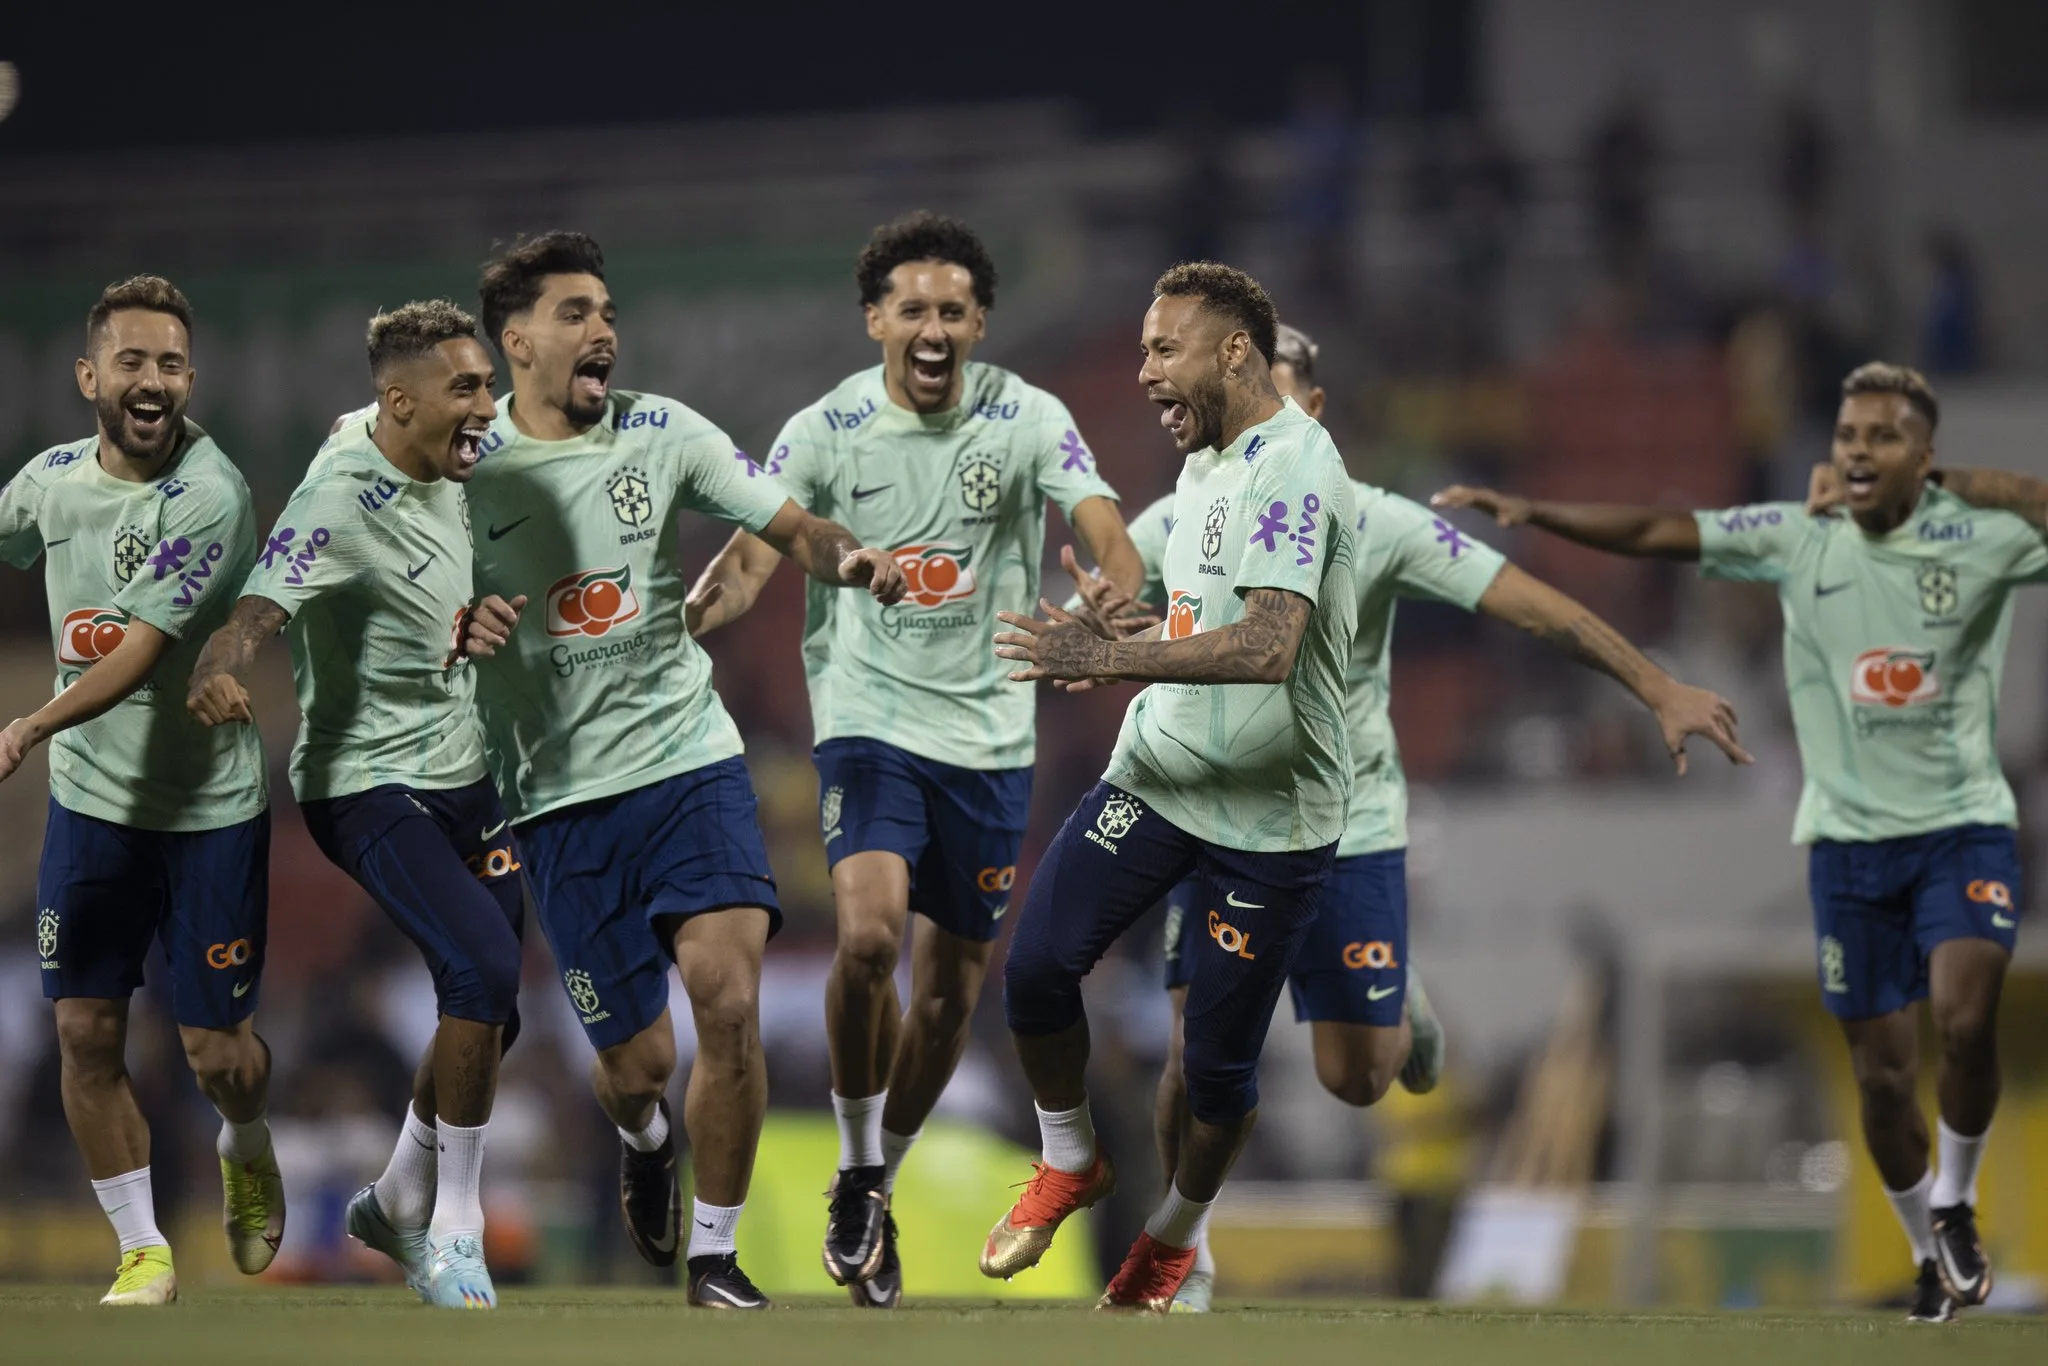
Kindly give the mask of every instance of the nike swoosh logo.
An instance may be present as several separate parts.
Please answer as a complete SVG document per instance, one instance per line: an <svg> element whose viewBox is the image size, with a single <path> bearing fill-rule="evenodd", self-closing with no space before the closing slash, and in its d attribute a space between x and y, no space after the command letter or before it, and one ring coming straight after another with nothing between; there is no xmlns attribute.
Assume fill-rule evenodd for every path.
<svg viewBox="0 0 2048 1366"><path fill-rule="evenodd" d="M698 1227L709 1230L715 1227L714 1223L710 1221L695 1221Z"/></svg>
<svg viewBox="0 0 2048 1366"><path fill-rule="evenodd" d="M240 999L250 990L253 985L253 980L238 983L233 989L232 994L235 999Z"/></svg>
<svg viewBox="0 0 2048 1366"><path fill-rule="evenodd" d="M1829 587L1816 585L1815 592L1815 598L1822 598L1844 590L1853 586L1853 581Z"/></svg>
<svg viewBox="0 0 2048 1366"><path fill-rule="evenodd" d="M854 500L861 501L892 488L893 484L863 490L857 487L853 489L852 496Z"/></svg>
<svg viewBox="0 0 2048 1366"><path fill-rule="evenodd" d="M2002 929L2016 928L2016 919L1994 912L1991 918L1993 926Z"/></svg>
<svg viewBox="0 0 2048 1366"><path fill-rule="evenodd" d="M1384 999L1396 993L1400 988L1390 986L1369 988L1366 994L1369 1001L1376 1002Z"/></svg>
<svg viewBox="0 0 2048 1366"><path fill-rule="evenodd" d="M68 543L73 538L67 537L52 541L45 542L45 549L51 549L57 546Z"/></svg>
<svg viewBox="0 0 2048 1366"><path fill-rule="evenodd" d="M1234 892L1227 892L1226 897L1226 903L1231 907L1241 909L1264 909L1263 904L1253 903L1239 899Z"/></svg>
<svg viewBox="0 0 2048 1366"><path fill-rule="evenodd" d="M437 553L429 556L427 560L416 568L408 566L407 575L409 580L416 581L419 577L437 557Z"/></svg>
<svg viewBox="0 0 2048 1366"><path fill-rule="evenodd" d="M484 830L479 838L484 841L488 841L500 832L505 829L507 821L502 819L496 825Z"/></svg>
<svg viewBox="0 0 2048 1366"><path fill-rule="evenodd" d="M487 535L490 541L495 541L508 534L526 521L530 519L531 514L518 519L502 528L495 525L488 526Z"/></svg>
<svg viewBox="0 0 2048 1366"><path fill-rule="evenodd" d="M665 1254L672 1253L677 1245L677 1212L673 1202L667 1210L664 1231L661 1238L650 1240L650 1245L655 1251Z"/></svg>

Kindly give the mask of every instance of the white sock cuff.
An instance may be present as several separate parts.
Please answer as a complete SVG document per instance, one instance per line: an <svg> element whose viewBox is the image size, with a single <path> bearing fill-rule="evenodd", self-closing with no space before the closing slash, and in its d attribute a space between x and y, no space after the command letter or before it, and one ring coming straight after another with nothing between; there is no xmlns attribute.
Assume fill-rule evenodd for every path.
<svg viewBox="0 0 2048 1366"><path fill-rule="evenodd" d="M885 1090L866 1097L846 1097L834 1092L832 1102L840 1137L840 1164L841 1169L885 1165L882 1141L882 1116L888 1094Z"/></svg>
<svg viewBox="0 0 2048 1366"><path fill-rule="evenodd" d="M95 1193L117 1235L120 1251L124 1254L137 1248L167 1244L155 1221L150 1167L146 1166L130 1172L92 1182Z"/></svg>
<svg viewBox="0 0 2048 1366"><path fill-rule="evenodd" d="M423 1120L418 1116L412 1103L409 1099L404 1110L403 1135L422 1147L431 1150L436 1149L438 1140L437 1123Z"/></svg>
<svg viewBox="0 0 2048 1366"><path fill-rule="evenodd" d="M1204 1241L1209 1216L1215 1203L1214 1199L1202 1202L1191 1201L1179 1191L1176 1183L1171 1185L1160 1205L1146 1223L1146 1232L1163 1245L1180 1249L1198 1249Z"/></svg>
<svg viewBox="0 0 2048 1366"><path fill-rule="evenodd" d="M217 1140L217 1153L224 1160L237 1163L250 1162L261 1156L271 1143L266 1115L260 1114L254 1119L243 1124L222 1116L222 1128Z"/></svg>
<svg viewBox="0 0 2048 1366"><path fill-rule="evenodd" d="M745 1202L729 1207L711 1205L701 1200L695 1200L692 1209L692 1222L686 1258L702 1256L732 1254L736 1248L736 1226L745 1207Z"/></svg>
<svg viewBox="0 0 2048 1366"><path fill-rule="evenodd" d="M667 1115L658 1104L653 1110L651 1119L645 1128L637 1132L620 1127L619 1132L625 1144L640 1152L652 1152L658 1150L670 1135L671 1129Z"/></svg>
<svg viewBox="0 0 2048 1366"><path fill-rule="evenodd" d="M1096 1159L1097 1142L1086 1100L1079 1106L1067 1111L1048 1111L1034 1104L1042 1139L1042 1161L1056 1170L1078 1175L1087 1171Z"/></svg>

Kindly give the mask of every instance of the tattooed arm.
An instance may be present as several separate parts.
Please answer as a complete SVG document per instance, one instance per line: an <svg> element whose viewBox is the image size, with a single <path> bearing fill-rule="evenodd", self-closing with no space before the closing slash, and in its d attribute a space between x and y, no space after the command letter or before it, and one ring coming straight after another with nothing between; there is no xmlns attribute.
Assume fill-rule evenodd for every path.
<svg viewBox="0 0 2048 1366"><path fill-rule="evenodd" d="M884 604L898 603L907 589L902 571L888 551L863 547L850 531L833 522L815 516L790 499L757 535L740 529L700 575L686 602L686 624L693 637L702 635L743 615L752 605L784 556L794 560L811 578L835 587L863 587Z"/></svg>
<svg viewBox="0 0 2048 1366"><path fill-rule="evenodd" d="M1685 739L1693 734L1706 737L1736 763L1752 762L1737 740L1737 717L1731 705L1710 691L1684 685L1663 671L1606 622L1573 599L1510 564L1505 564L1479 601L1479 610L1527 631L1561 649L1586 666L1613 677L1640 699L1655 715L1679 775L1686 771Z"/></svg>
<svg viewBox="0 0 2048 1366"><path fill-rule="evenodd" d="M1155 631L1131 639L1107 640L1068 613L1042 600L1040 606L1050 620L1037 621L1018 613L998 612L998 619L1016 630L995 636L999 657L1026 662L1030 666L1008 675L1014 682L1039 679L1211 683L1281 683L1290 673L1314 605L1298 594L1281 589L1259 588L1246 592L1244 617L1228 626L1175 640L1158 639Z"/></svg>
<svg viewBox="0 0 2048 1366"><path fill-rule="evenodd" d="M232 721L251 722L248 693L240 680L263 641L278 633L290 618L287 610L267 597L252 595L240 598L228 622L210 636L197 661L188 688L187 709L197 720L210 727Z"/></svg>

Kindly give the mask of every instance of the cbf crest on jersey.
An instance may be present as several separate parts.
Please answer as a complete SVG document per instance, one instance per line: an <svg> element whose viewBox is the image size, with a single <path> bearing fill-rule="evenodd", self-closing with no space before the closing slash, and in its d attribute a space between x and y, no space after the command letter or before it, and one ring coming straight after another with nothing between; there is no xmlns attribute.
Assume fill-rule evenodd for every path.
<svg viewBox="0 0 2048 1366"><path fill-rule="evenodd" d="M1000 464L987 455L969 452L962 456L956 469L961 499L970 514L981 516L992 514L999 505L1002 494L1002 470Z"/></svg>
<svg viewBox="0 0 2048 1366"><path fill-rule="evenodd" d="M135 573L147 562L150 552L150 544L139 527L123 527L115 532L112 547L113 564L117 579L124 584L132 580Z"/></svg>
<svg viewBox="0 0 2048 1366"><path fill-rule="evenodd" d="M1942 563L1933 563L1919 569L1917 577L1921 608L1931 617L1944 618L1954 615L1960 605L1960 598L1957 573L1952 566Z"/></svg>
<svg viewBox="0 0 2048 1366"><path fill-rule="evenodd" d="M631 465L618 470L605 487L617 520L629 528L639 529L653 517L654 509L650 485L644 471Z"/></svg>
<svg viewBox="0 0 2048 1366"><path fill-rule="evenodd" d="M1220 552L1228 519L1229 503L1227 498L1218 498L1211 506L1205 518L1201 547L1201 553L1205 559L1214 560Z"/></svg>

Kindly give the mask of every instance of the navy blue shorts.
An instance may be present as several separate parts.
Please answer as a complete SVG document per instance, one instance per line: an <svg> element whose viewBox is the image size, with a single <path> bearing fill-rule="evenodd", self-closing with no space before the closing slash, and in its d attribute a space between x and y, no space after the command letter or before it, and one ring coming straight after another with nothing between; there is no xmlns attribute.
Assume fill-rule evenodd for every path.
<svg viewBox="0 0 2048 1366"><path fill-rule="evenodd" d="M161 942L169 969L172 1010L180 1026L229 1029L255 1011L265 951L268 901L269 813L220 829L194 832L160 832L133 828L71 811L51 798L38 875L37 947L45 998L127 999L144 981L144 962L153 939Z"/></svg>
<svg viewBox="0 0 2048 1366"><path fill-rule="evenodd" d="M1202 908L1189 958L1183 1057L1191 1111L1206 1123L1235 1119L1257 1107L1256 1067L1270 1020L1295 952L1326 903L1335 846L1300 852L1249 852L1225 848L1190 835L1149 810L1139 798L1099 781L1061 828L1034 875L1005 966L1005 1008L1011 1029L1021 1035L1058 1033L1082 1018L1080 982L1116 939L1179 882L1193 874Z"/></svg>
<svg viewBox="0 0 2048 1366"><path fill-rule="evenodd" d="M459 1019L506 1026L503 1047L517 1032L516 1000L521 954L525 892L521 855L492 782L484 779L457 789L422 790L395 783L336 798L301 803L308 830L324 854L364 888L421 952L433 976L440 1013Z"/></svg>
<svg viewBox="0 0 2048 1366"><path fill-rule="evenodd" d="M1296 951L1288 976L1297 1022L1325 1021L1376 1027L1399 1027L1404 1012L1408 924L1405 850L1397 849L1336 859L1323 910ZM1168 989L1188 986L1205 920L1197 883L1192 879L1177 885L1168 896L1166 982Z"/></svg>
<svg viewBox="0 0 2048 1366"><path fill-rule="evenodd" d="M1029 811L1033 768L979 770L938 762L875 739L827 739L813 751L821 792L820 816L829 866L857 852L886 851L903 856L911 871L910 907L950 933L978 943L994 940L1007 907Z"/></svg>
<svg viewBox="0 0 2048 1366"><path fill-rule="evenodd" d="M744 762L733 757L631 791L559 809L519 826L519 836L536 896L539 920L563 975L564 986L592 1045L600 1051L621 1044L659 1020L668 1003L668 977L676 927L684 918L732 907L763 907L771 916L770 935L780 929L782 917L757 818L757 801Z"/></svg>
<svg viewBox="0 0 2048 1366"><path fill-rule="evenodd" d="M1891 1013L1927 996L1929 957L1936 946L1951 939L1988 939L2013 951L2021 908L2021 872L2015 830L2002 826L1966 825L1908 837L1869 842L1816 841L1809 854L1809 884L1818 943L1818 969L1825 1005L1838 1019L1855 1020Z"/></svg>

